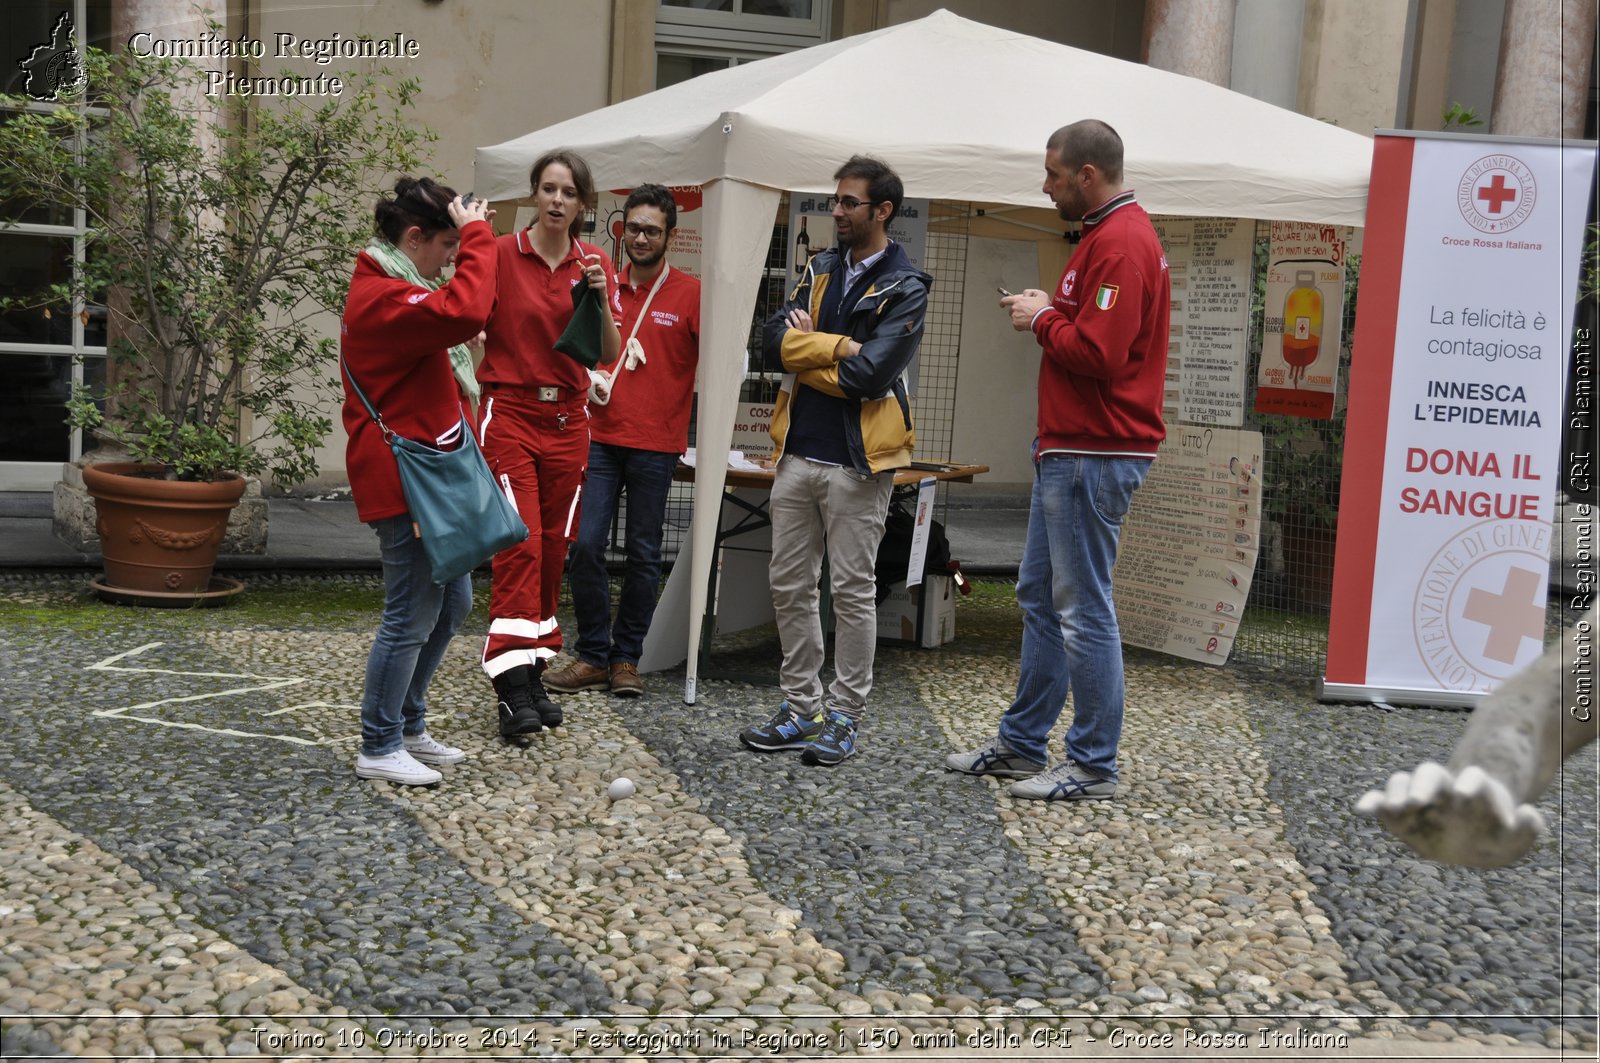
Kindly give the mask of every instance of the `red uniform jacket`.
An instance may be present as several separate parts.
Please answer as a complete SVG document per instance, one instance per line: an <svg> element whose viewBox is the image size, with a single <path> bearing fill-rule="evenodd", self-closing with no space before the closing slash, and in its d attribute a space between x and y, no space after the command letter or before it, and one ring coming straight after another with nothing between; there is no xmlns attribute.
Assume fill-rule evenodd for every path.
<svg viewBox="0 0 1600 1063"><path fill-rule="evenodd" d="M583 282L583 257L599 253L608 281L608 298L614 318L618 313L612 262L601 248L573 239L568 255L552 270L532 247L529 230L521 230L497 239L499 290L487 332L484 357L477 374L483 385L505 385L519 388L562 387L573 397L587 393L590 383L587 368L553 347L573 315L572 286Z"/></svg>
<svg viewBox="0 0 1600 1063"><path fill-rule="evenodd" d="M496 264L493 232L488 222L474 221L463 227L454 276L448 284L434 291L389 276L369 255L359 253L341 325L341 352L350 372L391 430L412 440L448 447L456 440L463 413L448 348L474 338L487 322L495 296ZM392 453L383 435L344 378L343 423L348 436L346 467L359 517L365 523L408 512Z"/></svg>
<svg viewBox="0 0 1600 1063"><path fill-rule="evenodd" d="M590 406L591 438L605 444L658 452L683 454L686 447L698 359L701 281L667 264L667 274L650 305L647 319L639 324L637 335L647 360L634 370L622 369L618 374L610 404ZM650 286L632 287L628 281L632 268L630 263L617 288L622 308L620 328L624 344L638 319ZM615 363L601 366L608 373Z"/></svg>
<svg viewBox="0 0 1600 1063"><path fill-rule="evenodd" d="M1164 252L1148 216L1129 190L1086 215L1083 238L1063 274L1051 306L1036 315L1032 328L1043 350L1039 380L1037 453L1064 451L1153 458L1166 433L1162 413L1170 320L1170 281Z"/></svg>

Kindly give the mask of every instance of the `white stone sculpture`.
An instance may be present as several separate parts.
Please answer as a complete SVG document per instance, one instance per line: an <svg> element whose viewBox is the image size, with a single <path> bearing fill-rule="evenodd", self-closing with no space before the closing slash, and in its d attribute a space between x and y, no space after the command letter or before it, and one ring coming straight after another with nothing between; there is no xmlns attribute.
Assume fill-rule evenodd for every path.
<svg viewBox="0 0 1600 1063"><path fill-rule="evenodd" d="M1447 765L1426 761L1410 771L1395 772L1382 790L1370 790L1357 801L1357 812L1377 818L1385 828L1423 856L1438 861L1482 868L1507 866L1528 853L1544 829L1544 819L1533 803L1550 783L1561 760L1597 737L1593 682L1594 644L1597 610L1592 609L1538 660L1507 680L1477 706Z"/></svg>

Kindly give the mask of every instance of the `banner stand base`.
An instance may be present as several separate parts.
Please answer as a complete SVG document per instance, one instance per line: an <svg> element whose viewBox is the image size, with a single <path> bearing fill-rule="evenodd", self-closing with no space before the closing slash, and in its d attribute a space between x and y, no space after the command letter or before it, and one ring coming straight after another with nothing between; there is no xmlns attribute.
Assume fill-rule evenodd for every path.
<svg viewBox="0 0 1600 1063"><path fill-rule="evenodd" d="M1434 689L1404 688L1335 683L1320 678L1317 697L1320 702L1353 702L1385 706L1439 707L1443 708L1474 709L1486 695L1478 692L1443 691Z"/></svg>

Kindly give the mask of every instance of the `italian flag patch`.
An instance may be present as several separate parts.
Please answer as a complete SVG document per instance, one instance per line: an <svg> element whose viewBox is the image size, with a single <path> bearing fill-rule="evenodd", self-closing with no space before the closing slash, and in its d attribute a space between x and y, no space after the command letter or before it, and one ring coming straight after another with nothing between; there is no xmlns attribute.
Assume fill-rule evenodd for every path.
<svg viewBox="0 0 1600 1063"><path fill-rule="evenodd" d="M1102 284L1098 289L1095 296L1095 305L1102 310L1110 310L1115 304L1119 290L1118 286L1109 284Z"/></svg>

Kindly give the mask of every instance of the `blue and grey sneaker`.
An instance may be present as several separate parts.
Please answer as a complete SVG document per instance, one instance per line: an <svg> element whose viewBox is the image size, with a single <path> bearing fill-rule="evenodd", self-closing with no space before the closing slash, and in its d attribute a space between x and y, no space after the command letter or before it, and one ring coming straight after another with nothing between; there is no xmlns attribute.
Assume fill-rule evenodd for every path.
<svg viewBox="0 0 1600 1063"><path fill-rule="evenodd" d="M1062 800L1106 800L1114 796L1118 785L1115 780L1094 774L1082 768L1068 758L1054 767L1030 778L1013 783L1009 788L1010 795L1019 798L1051 801Z"/></svg>
<svg viewBox="0 0 1600 1063"><path fill-rule="evenodd" d="M770 719L760 724L754 725L741 732L739 739L746 746L757 751L775 751L808 748L824 730L824 720L820 714L814 718L803 717L784 701Z"/></svg>
<svg viewBox="0 0 1600 1063"><path fill-rule="evenodd" d="M855 753L858 724L856 720L836 710L830 712L821 732L802 755L802 762L809 765L835 766Z"/></svg>
<svg viewBox="0 0 1600 1063"><path fill-rule="evenodd" d="M1009 778L1026 778L1037 774L1046 768L1046 764L1027 757L1013 750L997 735L987 746L974 751L947 755L945 763L947 769L973 775L986 775Z"/></svg>

